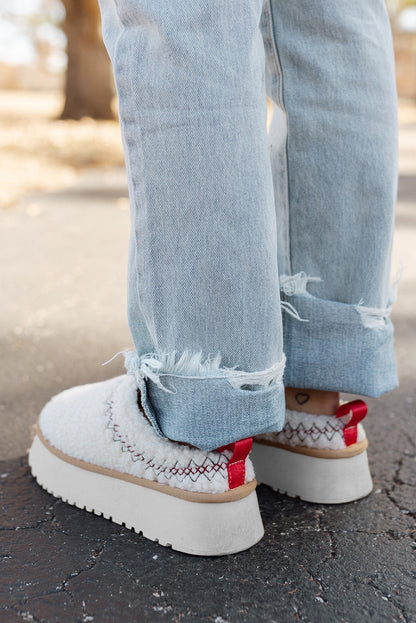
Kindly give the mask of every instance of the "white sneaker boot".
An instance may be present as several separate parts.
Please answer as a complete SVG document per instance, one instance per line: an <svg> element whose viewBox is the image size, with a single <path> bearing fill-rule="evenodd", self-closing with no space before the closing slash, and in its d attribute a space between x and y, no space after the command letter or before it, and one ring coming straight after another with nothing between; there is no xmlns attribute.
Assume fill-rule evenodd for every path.
<svg viewBox="0 0 416 623"><path fill-rule="evenodd" d="M293 497L299 497L303 500L318 503L341 503L353 501L369 494L373 487L367 456L368 441L361 422L367 414L367 405L360 399L340 405L335 416L319 415L287 410L284 428L278 433L269 433L255 437L253 448L252 457L258 481L270 486L275 490Z"/></svg>
<svg viewBox="0 0 416 623"><path fill-rule="evenodd" d="M255 490L256 484L253 467L248 455L252 444L252 439L244 439L219 450L207 452L160 437L149 423L138 405L137 383L133 375L123 375L106 381L72 388L54 397L42 410L37 425L37 432L29 452L29 462L32 472L39 484L53 495L69 503L132 528L152 540L186 553L200 555L218 555L235 553L250 547L259 541L264 533Z"/></svg>

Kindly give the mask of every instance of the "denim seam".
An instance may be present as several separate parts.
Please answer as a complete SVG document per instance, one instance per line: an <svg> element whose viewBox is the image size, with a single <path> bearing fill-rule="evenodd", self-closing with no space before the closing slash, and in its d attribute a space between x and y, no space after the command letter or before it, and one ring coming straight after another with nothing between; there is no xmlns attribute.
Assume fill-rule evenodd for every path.
<svg viewBox="0 0 416 623"><path fill-rule="evenodd" d="M136 188L135 180L132 171L131 161L129 149L127 149L127 139L125 139L125 133L121 132L123 143L126 143L124 151L124 156L128 180L129 182L129 203L135 202ZM115 2L116 12L115 10L120 26L120 31L115 42L113 56L113 69L115 76L117 73L117 60L119 57L119 50L121 39L126 29L126 26L120 17L119 12L119 8L117 0ZM135 233L134 235L134 240L135 246L134 250L135 256L135 262L134 262L136 274L135 285L138 303L144 317L147 318L142 308L141 301L139 296L137 262L137 241ZM119 89L117 87L117 91L119 106L119 115L120 127L124 126L125 124L123 113L123 102L125 101ZM132 207L130 206L131 212L133 213ZM130 227L134 227L132 223ZM147 327L150 334L148 326Z"/></svg>
<svg viewBox="0 0 416 623"><path fill-rule="evenodd" d="M274 60L275 67L278 80L278 86L277 93L278 95L277 102L280 106L286 112L283 101L282 82L281 80L282 76L282 69L280 65L278 53L276 43L273 36L273 28L271 10L270 4L270 0L265 0L264 7L265 13L267 18L268 28L268 34L271 45L272 52L272 56Z"/></svg>
<svg viewBox="0 0 416 623"><path fill-rule="evenodd" d="M139 281L138 260L137 262L139 248L134 220L136 203L137 187L135 177L132 173L130 154L129 149L124 149L125 159L128 176L128 180L131 181L131 192L130 203L132 203L131 210L131 226L134 236L134 249L135 259L134 263L135 271L135 287L138 305L145 320L147 330L156 347L158 347L156 332L151 321L142 304L142 300L140 294ZM141 163L142 173L141 180L146 179L143 171L145 160L142 150L142 140L141 125L136 121L135 125L138 131L138 139L134 144L134 149L139 155L138 161ZM117 39L114 54L114 69L116 74L117 61L119 57L119 50L121 37L127 28L117 13L122 29ZM122 126L127 125L124 116L122 121L122 101L127 101L128 97L124 98L119 96L120 122ZM143 203L147 202L146 188L143 184ZM134 92L134 84L129 91ZM129 139L125 139L127 147Z"/></svg>
<svg viewBox="0 0 416 623"><path fill-rule="evenodd" d="M283 148L283 152L285 167L283 174L285 186L284 192L285 220L286 229L285 242L285 252L288 272L292 274L292 263L290 237L290 214L289 197L288 152L289 129L288 116L284 101L283 85L284 81L284 74L282 65L280 59L277 42L274 33L272 10L270 0L265 0L264 8L268 23L269 35L271 41L272 55L278 79L277 98L278 103L286 115L286 140Z"/></svg>

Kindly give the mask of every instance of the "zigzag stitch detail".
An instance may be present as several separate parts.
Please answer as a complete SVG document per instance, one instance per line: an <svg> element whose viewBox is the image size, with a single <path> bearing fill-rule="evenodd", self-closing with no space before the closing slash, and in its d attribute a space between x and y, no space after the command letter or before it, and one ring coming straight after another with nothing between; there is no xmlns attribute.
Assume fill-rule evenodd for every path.
<svg viewBox="0 0 416 623"><path fill-rule="evenodd" d="M206 457L202 465L197 465L192 458L186 467L176 467L177 461L173 467L168 467L164 465L157 465L152 458L148 459L143 452L139 451L136 444L130 444L124 436L118 431L119 425L114 422L113 417L113 400L110 398L107 402L108 407L106 411L106 415L109 421L107 427L113 431L113 441L121 443L123 452L129 452L131 457L134 462L139 461L146 463L146 470L151 469L157 477L162 473L169 480L173 477L183 478L188 477L195 483L201 475L205 476L210 482L217 472L225 479L228 479L227 465L228 459L225 454L220 453L219 458L226 458L227 463L214 463L210 458ZM205 462L210 461L210 463Z"/></svg>

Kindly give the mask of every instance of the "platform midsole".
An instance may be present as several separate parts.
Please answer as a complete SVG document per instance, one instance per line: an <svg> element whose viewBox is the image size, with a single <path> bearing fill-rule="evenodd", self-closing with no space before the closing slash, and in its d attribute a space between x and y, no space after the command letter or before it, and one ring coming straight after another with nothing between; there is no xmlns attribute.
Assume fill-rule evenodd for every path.
<svg viewBox="0 0 416 623"><path fill-rule="evenodd" d="M29 454L29 463L38 482L55 496L83 508L111 518L115 522L133 528L147 537L184 552L201 555L220 555L241 551L255 544L263 535L263 528L258 506L256 492L252 491L245 497L228 502L209 503L197 502L167 494L154 488L146 487L101 473L84 469L60 458L49 450L36 435Z"/></svg>
<svg viewBox="0 0 416 623"><path fill-rule="evenodd" d="M253 443L252 457L258 481L293 496L298 496L304 500L319 503L341 503L351 501L368 495L372 489L372 483L366 450L349 458L330 459L313 457L308 455L294 452L268 445Z"/></svg>

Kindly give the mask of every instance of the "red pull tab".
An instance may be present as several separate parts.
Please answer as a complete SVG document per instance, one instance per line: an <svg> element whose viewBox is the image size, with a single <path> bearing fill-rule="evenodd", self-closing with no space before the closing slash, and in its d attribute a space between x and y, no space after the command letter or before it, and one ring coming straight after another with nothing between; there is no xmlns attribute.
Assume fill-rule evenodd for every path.
<svg viewBox="0 0 416 623"><path fill-rule="evenodd" d="M362 400L359 399L340 405L337 411L336 417L339 418L348 415L352 412L352 416L350 420L345 426L343 430L344 438L346 446L348 446L356 443L358 434L357 425L364 419L367 414L368 409L366 403Z"/></svg>
<svg viewBox="0 0 416 623"><path fill-rule="evenodd" d="M232 489L244 485L245 481L245 462L248 455L252 448L253 443L253 439L250 437L235 442L220 448L219 451L228 450L234 451L228 463L227 467L229 488Z"/></svg>

